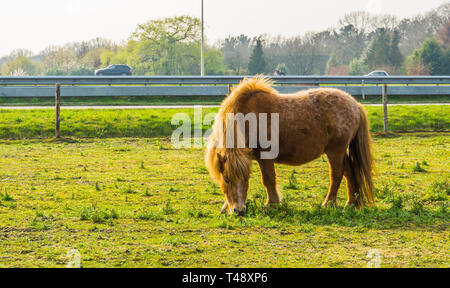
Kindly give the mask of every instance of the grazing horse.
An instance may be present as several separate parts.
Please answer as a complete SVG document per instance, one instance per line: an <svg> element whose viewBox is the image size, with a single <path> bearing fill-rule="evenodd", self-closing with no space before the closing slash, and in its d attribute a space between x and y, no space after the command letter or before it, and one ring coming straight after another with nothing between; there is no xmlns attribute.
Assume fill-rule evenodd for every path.
<svg viewBox="0 0 450 288"><path fill-rule="evenodd" d="M280 196L276 187L276 176L274 164L300 165L311 161L326 153L329 162L330 178L329 191L322 205L336 205L337 192L344 175L346 179L348 196L346 205L352 205L357 208L374 204L372 173L373 168L371 151L369 125L366 110L351 95L338 89L326 88L312 89L291 94L279 94L272 86L273 82L269 78L259 77L245 79L236 87L230 90L230 94L225 98L215 119L206 151L205 162L212 178L219 182L226 201L222 208L222 212L228 211L232 214L245 215L247 194L252 160L257 160L261 171L263 184L267 191L267 205L280 202ZM261 137L257 139L257 143L250 147L252 142L250 135L260 135L264 124L268 138L277 138L271 140L272 146L276 146L274 157L262 157L263 153L274 147L269 148L261 143ZM252 117L245 117L244 126L227 134L227 128L237 129L236 121L227 121L229 115L253 115L257 123L252 132L249 121ZM231 142L236 145L235 135L245 137L241 146L230 146L226 138L232 138ZM272 116L258 117L264 113ZM263 123L261 119L269 119Z"/></svg>

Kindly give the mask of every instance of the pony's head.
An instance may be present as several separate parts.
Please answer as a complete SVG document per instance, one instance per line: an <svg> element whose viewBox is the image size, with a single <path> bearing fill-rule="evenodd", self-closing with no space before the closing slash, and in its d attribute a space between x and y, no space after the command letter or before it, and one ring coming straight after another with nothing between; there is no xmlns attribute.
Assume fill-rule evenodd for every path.
<svg viewBox="0 0 450 288"><path fill-rule="evenodd" d="M246 211L245 201L246 202L248 187L248 180L250 175L252 154L253 149L247 148L233 148L226 145L226 142L227 114L239 113L243 112L245 104L256 92L262 92L271 94L278 93L271 87L272 81L264 76L258 76L253 78L245 79L235 88L229 87L229 94L222 103L213 125L213 130L208 142L208 146L205 159L206 165L213 179L220 184L221 188L226 200L222 210L224 213L227 209L232 214L244 215ZM234 129L234 142L237 138L237 129ZM238 147L235 141L233 147Z"/></svg>
<svg viewBox="0 0 450 288"><path fill-rule="evenodd" d="M221 212L226 212L227 209L230 214L237 214L239 217L245 215L246 211L246 202L248 187L248 180L250 176L251 164L251 151L248 149L228 149L224 148L208 147L206 155L206 164L213 179L218 182L225 197L225 202Z"/></svg>

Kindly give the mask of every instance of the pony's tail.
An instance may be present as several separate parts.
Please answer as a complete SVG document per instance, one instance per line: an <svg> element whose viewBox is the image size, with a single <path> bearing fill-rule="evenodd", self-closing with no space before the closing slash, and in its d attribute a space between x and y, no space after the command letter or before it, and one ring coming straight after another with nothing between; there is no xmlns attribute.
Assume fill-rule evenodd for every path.
<svg viewBox="0 0 450 288"><path fill-rule="evenodd" d="M354 181L353 185L355 190L358 206L362 206L366 204L370 206L374 205L374 190L372 178L373 162L371 150L371 139L367 114L363 106L359 104L360 116L361 121L358 130L349 147L349 156L351 171Z"/></svg>

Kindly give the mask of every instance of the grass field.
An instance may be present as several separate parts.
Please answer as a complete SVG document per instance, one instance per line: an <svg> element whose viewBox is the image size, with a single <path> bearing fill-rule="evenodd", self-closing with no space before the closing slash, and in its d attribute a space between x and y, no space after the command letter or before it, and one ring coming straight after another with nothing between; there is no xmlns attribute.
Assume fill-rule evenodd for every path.
<svg viewBox="0 0 450 288"><path fill-rule="evenodd" d="M319 208L327 191L328 171L326 159L322 158L300 167L277 166L278 185L283 195L283 203L272 209L264 208L265 193L259 178L259 168L254 164L249 193L247 217L234 217L218 214L223 198L219 188L211 182L204 166L202 149L172 149L166 138L73 138L71 143L40 140L0 140L0 267L62 267L69 261L68 253L72 248L80 251L82 267L366 267L369 254L375 250L380 255L381 267L449 267L449 220L450 166L449 133L392 134L374 138L374 152L377 171L375 182L377 193L377 206L356 211L342 206L346 201L343 186L339 192L339 208ZM34 111L24 115L1 113L3 138L6 134L5 122L23 117L23 122L16 121L17 125L27 123L26 129L46 124L51 112ZM111 121L110 111L95 112L64 111L64 131L82 131L68 127L68 123L87 123L97 117ZM143 117L122 110L113 123L128 129L126 117ZM44 118L35 126L29 121ZM446 118L448 128L448 110L444 110Z"/></svg>
<svg viewBox="0 0 450 288"><path fill-rule="evenodd" d="M153 137L170 136L177 126L171 125L171 117L177 113L186 113L193 117L193 109L159 109L147 110L139 109L127 110L108 109L104 110L61 110L61 128L63 137L87 137L96 138L119 137ZM450 127L450 105L431 105L427 106L389 106L389 131L395 132L414 131L448 131ZM35 110L0 110L0 139L52 138L54 134L54 123L55 113L53 109ZM383 116L382 107L376 106L366 106L369 116L372 132L383 131ZM213 112L217 112L217 108L203 109L203 115ZM205 124L204 129L209 129Z"/></svg>
<svg viewBox="0 0 450 288"><path fill-rule="evenodd" d="M61 105L68 106L117 105L202 105L219 105L224 98L225 97L213 96L175 96L171 97L165 96L161 97L155 96L141 96L137 97L72 97L62 98ZM10 98L0 97L0 106L54 106L54 97L44 98ZM450 103L450 96L441 95L443 96L434 95L436 96L389 96L389 103L393 104L398 103ZM381 96L367 96L365 100L362 100L361 97L357 98L361 103L380 104L381 102Z"/></svg>
<svg viewBox="0 0 450 288"><path fill-rule="evenodd" d="M163 97L155 96L140 96L138 97L74 97L62 98L61 105L64 106L87 106L98 105L102 106L115 105L193 105L200 104L207 105L219 105L224 98L225 97L205 96L161 96ZM55 106L55 101L54 97L48 98L10 98L0 97L0 106ZM445 102L445 96L438 98L443 101L435 101L438 102ZM447 102L450 102L450 96L449 98ZM433 103L432 99L429 103Z"/></svg>

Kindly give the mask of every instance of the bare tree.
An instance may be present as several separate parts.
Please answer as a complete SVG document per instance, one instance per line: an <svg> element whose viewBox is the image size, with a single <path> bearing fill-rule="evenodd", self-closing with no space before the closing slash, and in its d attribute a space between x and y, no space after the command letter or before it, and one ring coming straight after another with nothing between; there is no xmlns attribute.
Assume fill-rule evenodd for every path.
<svg viewBox="0 0 450 288"><path fill-rule="evenodd" d="M383 28L387 30L396 30L394 29L398 26L399 22L398 18L396 16L388 14L383 14L381 15L376 15L374 19L376 28Z"/></svg>
<svg viewBox="0 0 450 288"><path fill-rule="evenodd" d="M442 44L445 49L449 49L450 47L450 21L447 21L447 23L443 25L443 26L439 32L437 37L439 42Z"/></svg>
<svg viewBox="0 0 450 288"><path fill-rule="evenodd" d="M410 19L408 18L401 21L397 27L402 37L400 44L400 50L403 55L410 55L416 48L420 47L423 41L427 38L436 35L443 25L447 23L450 19L450 1L423 15L419 15Z"/></svg>
<svg viewBox="0 0 450 288"><path fill-rule="evenodd" d="M345 14L342 18L340 18L338 23L340 28L341 27L345 27L350 25L354 27L358 32L364 34L369 33L375 30L377 24L375 20L374 22L374 16L368 12L364 11L356 11L349 13Z"/></svg>

